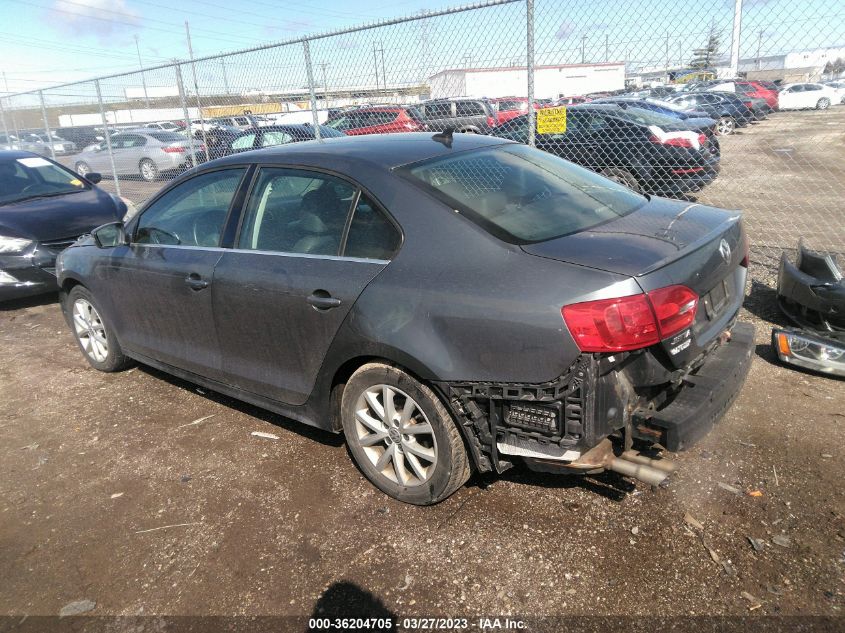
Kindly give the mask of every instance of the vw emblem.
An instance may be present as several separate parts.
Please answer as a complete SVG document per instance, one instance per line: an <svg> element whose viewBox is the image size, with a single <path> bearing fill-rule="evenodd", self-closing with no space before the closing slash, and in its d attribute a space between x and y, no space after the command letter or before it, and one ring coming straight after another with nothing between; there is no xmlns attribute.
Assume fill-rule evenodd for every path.
<svg viewBox="0 0 845 633"><path fill-rule="evenodd" d="M725 263L730 263L731 255L731 250L730 246L726 240L722 239L719 245L719 251Z"/></svg>

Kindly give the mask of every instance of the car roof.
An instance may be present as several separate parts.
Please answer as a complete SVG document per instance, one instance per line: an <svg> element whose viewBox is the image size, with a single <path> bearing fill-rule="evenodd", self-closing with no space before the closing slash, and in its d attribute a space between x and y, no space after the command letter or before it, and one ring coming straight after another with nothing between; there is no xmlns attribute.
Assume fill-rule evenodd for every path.
<svg viewBox="0 0 845 633"><path fill-rule="evenodd" d="M12 159L32 157L41 157L40 155L33 152L20 150L0 150L0 158L7 158Z"/></svg>
<svg viewBox="0 0 845 633"><path fill-rule="evenodd" d="M452 138L451 148L442 142L436 141L431 133L404 133L402 134L368 135L330 138L319 141L309 141L269 147L233 155L212 162L216 165L243 163L247 158L249 162L271 164L280 160L290 163L319 166L326 160L347 159L375 164L387 169L463 151L514 143L505 139L483 135L455 133Z"/></svg>

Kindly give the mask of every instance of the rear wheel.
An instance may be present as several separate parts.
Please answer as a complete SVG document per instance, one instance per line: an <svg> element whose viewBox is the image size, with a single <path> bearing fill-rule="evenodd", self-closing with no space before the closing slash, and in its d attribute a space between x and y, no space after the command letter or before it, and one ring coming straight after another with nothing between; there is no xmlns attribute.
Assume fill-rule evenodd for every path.
<svg viewBox="0 0 845 633"><path fill-rule="evenodd" d="M353 459L366 477L379 489L398 500L417 505L434 504L448 497L466 482L471 472L463 441L452 417L431 389L396 367L380 363L371 363L358 368L344 388L341 404L343 430Z"/></svg>
<svg viewBox="0 0 845 633"><path fill-rule="evenodd" d="M732 134L736 128L736 122L732 117L728 116L723 116L718 119L716 133L721 136L728 135Z"/></svg>
<svg viewBox="0 0 845 633"><path fill-rule="evenodd" d="M141 177L148 182L153 182L157 179L159 174L158 169L154 162L149 159L143 159L139 164L139 172Z"/></svg>
<svg viewBox="0 0 845 633"><path fill-rule="evenodd" d="M830 105L830 100L827 98L822 98L817 102L816 107L816 109L821 110L826 110Z"/></svg>
<svg viewBox="0 0 845 633"><path fill-rule="evenodd" d="M637 192L641 191L640 186L636 179L630 171L620 168L607 168L600 172L601 175L613 181L623 185Z"/></svg>
<svg viewBox="0 0 845 633"><path fill-rule="evenodd" d="M101 371L112 372L125 368L131 362L124 354L112 330L107 325L91 293L84 286L75 286L65 298L66 314L68 315L74 336L80 348L91 366Z"/></svg>
<svg viewBox="0 0 845 633"><path fill-rule="evenodd" d="M90 167L87 163L80 161L75 164L75 169L76 173L84 177L86 177L92 171Z"/></svg>

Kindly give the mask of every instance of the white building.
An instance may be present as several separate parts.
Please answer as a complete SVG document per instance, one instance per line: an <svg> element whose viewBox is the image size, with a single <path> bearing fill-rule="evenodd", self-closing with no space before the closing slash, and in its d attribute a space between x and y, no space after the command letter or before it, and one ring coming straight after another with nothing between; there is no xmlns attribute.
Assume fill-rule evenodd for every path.
<svg viewBox="0 0 845 633"><path fill-rule="evenodd" d="M617 90L625 87L625 62L542 66L536 66L534 72L535 98L557 98L563 96L576 96L591 93ZM431 98L467 96L472 97L486 97L525 96L527 92L527 68L517 67L450 69L439 72L429 78Z"/></svg>

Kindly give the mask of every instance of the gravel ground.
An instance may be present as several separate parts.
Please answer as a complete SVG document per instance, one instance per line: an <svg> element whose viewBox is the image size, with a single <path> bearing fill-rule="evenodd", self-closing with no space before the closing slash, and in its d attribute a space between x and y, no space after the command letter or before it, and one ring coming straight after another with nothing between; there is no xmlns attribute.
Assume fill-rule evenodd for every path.
<svg viewBox="0 0 845 633"><path fill-rule="evenodd" d="M499 477L477 476L448 500L432 508L411 507L390 500L368 484L352 464L340 437L317 431L143 367L112 375L97 373L83 362L52 296L0 306L0 574L0 615L55 615L71 601L91 600L94 615L297 615L349 612L369 600L385 612L401 616L556 615L750 615L841 616L845 608L845 459L845 381L811 375L776 365L769 348L771 290L759 284L741 317L756 325L758 348L745 388L716 430L688 452L676 456L681 467L669 488L656 491L612 474L586 478L533 474L519 467ZM764 170L752 186L742 168L746 160L780 161L773 140L789 141L800 152L805 140L781 140L787 125L804 119L802 134L817 135L815 160L842 165L843 146L826 135L842 133L845 108L833 113L782 114L723 144L724 172L702 197L747 210L752 236L763 221L757 194L773 182ZM785 209L802 189L784 184L780 204ZM822 211L842 204L824 190L817 193ZM810 163L801 163L808 179L824 176ZM278 441L251 436L253 430L277 434ZM793 245L797 234L778 236Z"/></svg>

